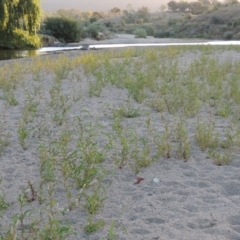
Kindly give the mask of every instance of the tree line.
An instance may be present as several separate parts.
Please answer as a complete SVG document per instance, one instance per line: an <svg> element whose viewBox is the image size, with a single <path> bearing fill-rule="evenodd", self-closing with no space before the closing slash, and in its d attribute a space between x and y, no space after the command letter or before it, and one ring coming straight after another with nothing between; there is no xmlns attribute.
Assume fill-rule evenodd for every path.
<svg viewBox="0 0 240 240"><path fill-rule="evenodd" d="M215 9L219 8L222 4L233 4L239 2L236 0L228 0L223 3L217 0L200 0L188 2L186 1L180 1L178 2L174 0L171 0L171 1L167 3L168 8L170 11L177 12L183 12L188 11L193 14L201 14L206 11L210 9Z"/></svg>

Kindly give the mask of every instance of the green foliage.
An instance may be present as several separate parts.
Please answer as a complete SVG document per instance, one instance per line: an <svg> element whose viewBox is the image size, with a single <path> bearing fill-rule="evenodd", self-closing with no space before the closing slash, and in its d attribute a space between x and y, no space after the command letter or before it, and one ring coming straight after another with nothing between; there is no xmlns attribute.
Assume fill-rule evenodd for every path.
<svg viewBox="0 0 240 240"><path fill-rule="evenodd" d="M0 33L1 37L0 42L0 46L8 48L35 48L39 47L40 43L38 38L36 37L36 33L39 28L40 24L41 11L40 4L40 0L32 0L26 1L22 0L16 1L8 0L0 1Z"/></svg>
<svg viewBox="0 0 240 240"><path fill-rule="evenodd" d="M171 34L169 31L158 31L160 32L156 32L154 37L157 38L169 38Z"/></svg>
<svg viewBox="0 0 240 240"><path fill-rule="evenodd" d="M9 206L10 204L6 202L4 192L3 194L0 190L0 217L1 215L1 211L2 211L6 210ZM3 179L0 179L0 185L2 180Z"/></svg>
<svg viewBox="0 0 240 240"><path fill-rule="evenodd" d="M177 10L178 6L176 5L179 4L175 1L173 0L167 3L168 7L168 9L175 12Z"/></svg>
<svg viewBox="0 0 240 240"><path fill-rule="evenodd" d="M146 30L145 30L141 28L139 29L138 29L134 32L135 36L135 38L146 38L147 37L147 33Z"/></svg>
<svg viewBox="0 0 240 240"><path fill-rule="evenodd" d="M40 46L41 45L39 36L35 35L29 35L28 32L25 31L20 29L15 29L13 32L12 44L15 48L19 49L28 48L26 49L33 48L39 48Z"/></svg>
<svg viewBox="0 0 240 240"><path fill-rule="evenodd" d="M105 25L100 24L96 22L92 23L89 25L88 26L85 30L84 36L85 35L87 37L97 38L98 36L98 32L104 31L106 29Z"/></svg>
<svg viewBox="0 0 240 240"><path fill-rule="evenodd" d="M125 10L123 10L123 21L124 19L125 23L129 24L130 23L135 23L137 18L137 15L135 10L132 10L134 9L130 6L132 5L127 5L127 9Z"/></svg>
<svg viewBox="0 0 240 240"><path fill-rule="evenodd" d="M231 40L233 37L233 32L229 31L228 31L224 33L223 38L226 40Z"/></svg>
<svg viewBox="0 0 240 240"><path fill-rule="evenodd" d="M177 24L178 20L179 19L174 18L170 18L168 21L167 25L170 26L175 26Z"/></svg>
<svg viewBox="0 0 240 240"><path fill-rule="evenodd" d="M93 217L89 218L88 223L86 226L84 226L85 231L89 234L94 232L98 230L103 227L104 227L105 224L103 220L96 221L94 222L92 218Z"/></svg>
<svg viewBox="0 0 240 240"><path fill-rule="evenodd" d="M45 26L45 30L58 39L62 40L65 42L72 42L79 41L81 36L82 30L80 26L78 25L77 21L59 17L49 17L51 18L47 18L44 22Z"/></svg>
<svg viewBox="0 0 240 240"><path fill-rule="evenodd" d="M85 32L87 32L85 34L90 37L97 38L98 34L98 29L97 24L93 23L91 24L90 24L87 28Z"/></svg>
<svg viewBox="0 0 240 240"><path fill-rule="evenodd" d="M221 17L217 16L213 16L211 19L211 23L214 24L224 24L224 21Z"/></svg>
<svg viewBox="0 0 240 240"><path fill-rule="evenodd" d="M92 23L97 22L97 18L95 17L93 17L89 19L90 23Z"/></svg>
<svg viewBox="0 0 240 240"><path fill-rule="evenodd" d="M146 32L148 37L149 36L154 36L155 32L153 27L149 25L145 25L140 28L143 28Z"/></svg>
<svg viewBox="0 0 240 240"><path fill-rule="evenodd" d="M144 6L140 8L139 8L137 12L136 13L138 19L141 19L142 22L148 22L150 18L150 13L148 8Z"/></svg>

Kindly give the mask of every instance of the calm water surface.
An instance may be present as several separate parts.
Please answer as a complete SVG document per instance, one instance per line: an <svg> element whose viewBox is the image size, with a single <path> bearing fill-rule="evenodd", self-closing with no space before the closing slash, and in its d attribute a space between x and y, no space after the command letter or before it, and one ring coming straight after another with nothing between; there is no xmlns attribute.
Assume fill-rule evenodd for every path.
<svg viewBox="0 0 240 240"><path fill-rule="evenodd" d="M38 50L0 50L0 60L5 60L21 58L26 57L33 57L38 55Z"/></svg>

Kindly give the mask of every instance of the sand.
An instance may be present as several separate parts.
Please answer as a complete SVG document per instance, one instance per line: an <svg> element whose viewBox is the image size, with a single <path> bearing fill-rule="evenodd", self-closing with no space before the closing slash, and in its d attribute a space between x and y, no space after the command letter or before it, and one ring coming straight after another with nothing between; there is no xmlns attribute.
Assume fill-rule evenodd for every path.
<svg viewBox="0 0 240 240"><path fill-rule="evenodd" d="M229 166L216 166L211 159L207 158L207 154L201 151L198 146L193 146L190 159L186 162L174 156L169 159L161 158L151 165L143 169L137 175L127 166L122 169L118 169L110 158L106 159L105 166L109 172L104 181L107 198L104 202L104 205L96 215L96 219L101 219L105 220L105 226L98 231L89 235L85 233L83 227L86 223L88 216L80 205L67 212L62 222L71 224L77 235L67 238L72 240L76 239L80 240L84 239L91 240L108 239L108 231L113 220L117 239L126 240L166 240L170 239L183 240L240 240L240 161L239 156L235 156ZM0 190L4 191L7 201L13 203L0 220L0 224L4 226L10 223L14 213L19 213L19 205L16 201L19 194L28 188L29 179L37 187L39 182L39 163L37 149L38 143L35 136L31 135L27 141L28 150L23 150L20 146L17 135L18 124L24 105L23 89L31 90L30 85L33 81L31 75L27 74L25 78L25 87L16 90L16 97L19 103L17 106L11 106L6 109L4 100L0 97L0 111L1 119L6 122L6 128L10 135L10 145L4 149L3 153L0 157L0 176L3 180L0 186ZM63 82L64 92L69 95L73 89L81 89L82 98L80 103L75 103L68 117L71 126L73 116L77 116L83 108L91 112L91 117L84 116L87 122L97 120L107 132L111 130L111 125L113 121L107 106L115 107L120 105L128 99L128 94L126 90L113 87L105 87L100 97L89 98L87 93L88 81L81 71L82 80L80 83L73 81L74 86L67 78ZM132 119L124 119L124 126L136 126L140 134L144 134L145 130L146 113ZM133 107L139 107L150 114L153 125L160 130L163 126L158 113L143 104L138 104L133 101ZM50 99L47 91L42 91L41 96L41 103L38 115L39 121L45 114L44 104ZM66 206L65 194L62 188L58 188L55 197L60 209ZM49 89L54 77L53 73L42 73L42 84L45 89ZM223 58L232 57L239 60L240 54L230 50L217 56ZM186 54L185 59L183 55L180 60L185 63L196 57L194 54ZM36 200L27 206L36 210L41 207ZM11 64L15 61L21 61L27 64L32 60L30 59L8 61L4 64ZM79 52L72 52L65 55L71 57L76 56ZM144 178L139 184L135 184L137 177ZM59 57L55 56L42 56L42 58ZM46 125L49 119L46 117Z"/></svg>

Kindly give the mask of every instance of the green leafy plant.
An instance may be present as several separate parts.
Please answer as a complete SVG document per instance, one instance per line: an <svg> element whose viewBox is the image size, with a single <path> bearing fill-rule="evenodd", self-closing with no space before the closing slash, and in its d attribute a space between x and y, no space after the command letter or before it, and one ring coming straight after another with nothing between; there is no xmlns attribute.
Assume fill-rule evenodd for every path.
<svg viewBox="0 0 240 240"><path fill-rule="evenodd" d="M103 220L99 220L94 222L93 218L91 216L88 220L88 222L84 227L85 231L89 234L94 232L98 230L103 227L104 227L105 224Z"/></svg>
<svg viewBox="0 0 240 240"><path fill-rule="evenodd" d="M218 151L211 150L210 149L208 153L210 158L213 159L214 163L219 166L228 165L230 163L231 159L231 153L230 151L226 151L223 153L218 152Z"/></svg>
<svg viewBox="0 0 240 240"><path fill-rule="evenodd" d="M3 211L7 209L10 205L8 202L6 202L5 196L3 192L0 192L0 217L1 215L1 211ZM2 181L2 180L1 178L0 181L0 185Z"/></svg>
<svg viewBox="0 0 240 240"><path fill-rule="evenodd" d="M208 148L213 149L217 147L219 140L218 141L218 136L215 130L215 126L213 122L203 122L199 120L197 122L196 128L196 132L195 139L199 145L202 150L203 151L204 151Z"/></svg>
<svg viewBox="0 0 240 240"><path fill-rule="evenodd" d="M29 135L29 131L26 124L23 122L19 122L18 131L18 136L21 147L25 150L27 150L26 142L25 142L27 138Z"/></svg>
<svg viewBox="0 0 240 240"><path fill-rule="evenodd" d="M185 160L186 162L189 158L191 153L190 145L190 142L186 126L186 121L185 121L182 119L180 119L176 124L176 129L175 131L177 144L178 146L178 153L179 157Z"/></svg>
<svg viewBox="0 0 240 240"><path fill-rule="evenodd" d="M115 224L114 220L112 221L111 222L111 223L108 235L108 240L116 240L117 238L115 231Z"/></svg>

